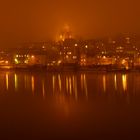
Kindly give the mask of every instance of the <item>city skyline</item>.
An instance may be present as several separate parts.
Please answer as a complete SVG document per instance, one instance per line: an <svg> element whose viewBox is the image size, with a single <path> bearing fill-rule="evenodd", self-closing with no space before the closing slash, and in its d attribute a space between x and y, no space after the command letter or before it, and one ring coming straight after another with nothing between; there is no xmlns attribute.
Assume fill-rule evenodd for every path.
<svg viewBox="0 0 140 140"><path fill-rule="evenodd" d="M120 139L118 140L135 139L139 135L140 125L140 41L140 0L0 0L0 140L6 139L23 140L21 139L39 140L44 139L79 140L83 139L87 140L92 139Z"/></svg>

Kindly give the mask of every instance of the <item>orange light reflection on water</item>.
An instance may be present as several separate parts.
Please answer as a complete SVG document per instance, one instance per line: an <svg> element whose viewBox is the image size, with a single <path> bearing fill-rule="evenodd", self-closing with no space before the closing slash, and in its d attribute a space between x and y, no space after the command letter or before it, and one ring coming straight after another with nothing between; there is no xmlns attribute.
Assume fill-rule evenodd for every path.
<svg viewBox="0 0 140 140"><path fill-rule="evenodd" d="M6 88L8 91L9 87L9 76L7 72L6 74Z"/></svg>
<svg viewBox="0 0 140 140"><path fill-rule="evenodd" d="M106 77L107 76L103 75L103 89L105 93L106 91Z"/></svg>
<svg viewBox="0 0 140 140"><path fill-rule="evenodd" d="M125 74L122 75L122 80L123 90L126 91L127 89L127 75Z"/></svg>
<svg viewBox="0 0 140 140"><path fill-rule="evenodd" d="M31 79L31 84L32 92L34 95L35 87L35 83L34 76L32 76Z"/></svg>
<svg viewBox="0 0 140 140"><path fill-rule="evenodd" d="M17 74L14 74L15 87L15 91L17 91L18 87L18 79Z"/></svg>

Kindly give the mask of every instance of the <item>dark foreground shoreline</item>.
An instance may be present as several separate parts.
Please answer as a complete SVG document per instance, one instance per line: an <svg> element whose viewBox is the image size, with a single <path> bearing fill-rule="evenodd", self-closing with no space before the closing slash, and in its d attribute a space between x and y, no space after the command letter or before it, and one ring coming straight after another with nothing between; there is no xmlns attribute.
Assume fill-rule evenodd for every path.
<svg viewBox="0 0 140 140"><path fill-rule="evenodd" d="M2 71L11 70L11 71L13 70L30 71L40 71L57 72L65 72L69 71L76 72L84 71L91 72L139 72L140 70L140 68L133 67L129 68L121 67L116 67L109 65L102 65L86 66L68 66L70 65L66 66L54 66L38 65L30 65L32 66L26 65L3 65L5 66L0 66L0 70Z"/></svg>

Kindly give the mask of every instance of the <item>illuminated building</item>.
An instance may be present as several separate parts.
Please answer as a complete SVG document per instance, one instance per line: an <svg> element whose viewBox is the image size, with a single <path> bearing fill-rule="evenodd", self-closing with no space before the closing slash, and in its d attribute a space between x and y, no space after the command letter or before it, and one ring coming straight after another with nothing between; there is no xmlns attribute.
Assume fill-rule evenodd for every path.
<svg viewBox="0 0 140 140"><path fill-rule="evenodd" d="M65 41L67 39L72 39L73 37L69 26L67 25L65 25L59 35L57 40L60 41Z"/></svg>
<svg viewBox="0 0 140 140"><path fill-rule="evenodd" d="M78 49L78 45L76 40L74 39L71 31L69 26L68 25L64 26L64 27L59 36L59 40L60 44L59 43L60 58L62 63L65 64L76 64L78 59L77 53Z"/></svg>

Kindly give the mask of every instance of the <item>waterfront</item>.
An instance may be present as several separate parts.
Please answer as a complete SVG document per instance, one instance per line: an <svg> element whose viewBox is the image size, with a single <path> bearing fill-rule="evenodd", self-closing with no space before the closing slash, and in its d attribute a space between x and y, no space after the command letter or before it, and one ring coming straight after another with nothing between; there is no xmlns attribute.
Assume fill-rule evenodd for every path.
<svg viewBox="0 0 140 140"><path fill-rule="evenodd" d="M64 72L58 73L46 72L4 71L0 71L0 78L0 121L1 137L12 138L18 138L22 139L33 138L37 139L44 138L65 138L74 139L83 138L87 139L90 137L101 137L103 138L107 136L112 137L116 136L120 138L133 136L139 131L140 123L139 119L140 115L139 111L140 103L140 73L136 73L132 72L124 73L90 72Z"/></svg>

